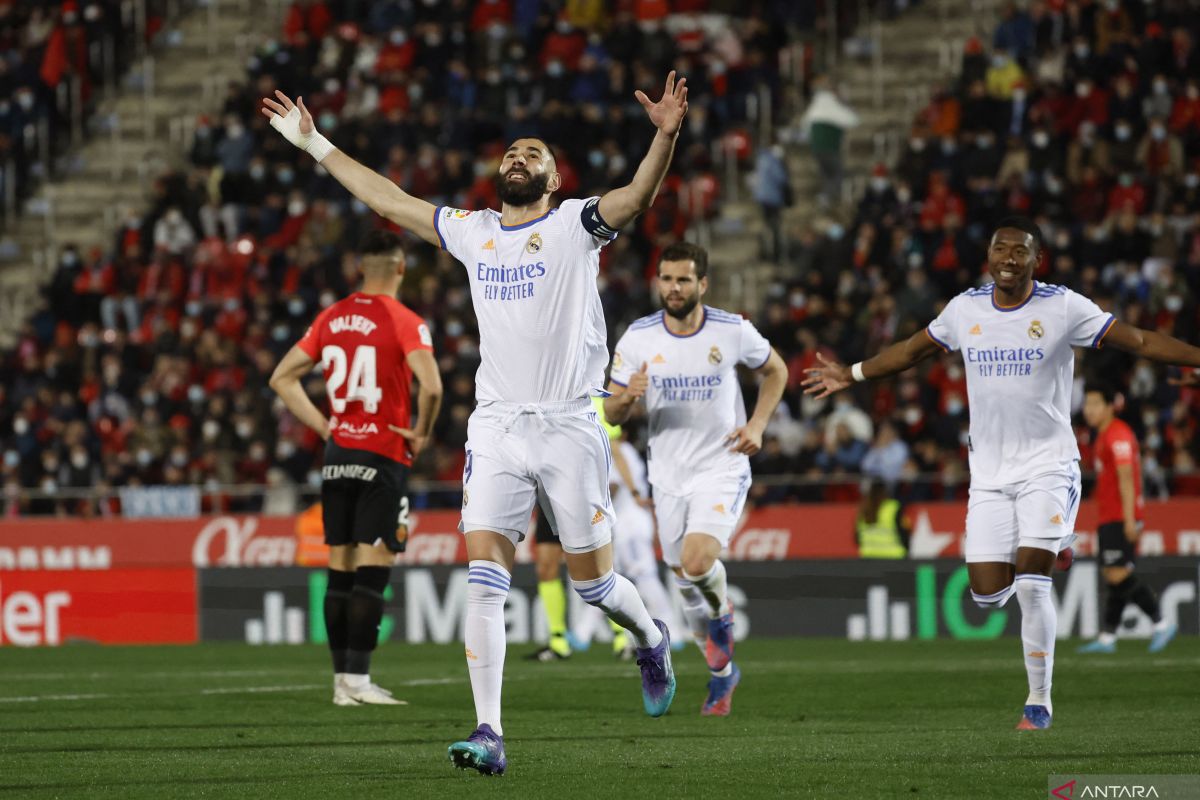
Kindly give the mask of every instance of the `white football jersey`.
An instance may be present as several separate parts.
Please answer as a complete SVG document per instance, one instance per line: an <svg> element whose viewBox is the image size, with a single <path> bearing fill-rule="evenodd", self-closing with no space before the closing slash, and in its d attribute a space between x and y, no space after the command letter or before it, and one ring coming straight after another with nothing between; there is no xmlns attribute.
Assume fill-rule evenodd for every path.
<svg viewBox="0 0 1200 800"><path fill-rule="evenodd" d="M1087 298L1061 286L1034 282L1032 294L1022 304L1006 308L995 304L992 283L955 296L926 330L931 339L948 352L961 351L966 373L970 420L970 474L973 487L995 489L1036 476L1065 469L1080 457L1069 416L1074 363L1073 346L1098 347L1116 319Z"/></svg>
<svg viewBox="0 0 1200 800"><path fill-rule="evenodd" d="M736 371L738 363L757 369L765 365L772 347L749 321L731 313L705 306L702 326L692 335L678 336L667 330L663 310L633 322L618 343L612 360L611 381L624 387L645 362L650 382L645 397L649 420L649 480L656 490L676 495L690 495L694 479L700 476L711 478L713 472L739 476L750 472L748 456L731 452L725 438L747 421L746 411Z"/></svg>
<svg viewBox="0 0 1200 800"><path fill-rule="evenodd" d="M597 197L586 200L567 200L544 215L516 225L502 225L500 212L489 209L474 212L446 207L436 208L434 222L442 247L467 267L474 309L479 324L481 364L476 375L476 397L479 402L549 403L578 399L602 390L607 350L605 321L597 286L600 248L617 235L600 220Z"/></svg>

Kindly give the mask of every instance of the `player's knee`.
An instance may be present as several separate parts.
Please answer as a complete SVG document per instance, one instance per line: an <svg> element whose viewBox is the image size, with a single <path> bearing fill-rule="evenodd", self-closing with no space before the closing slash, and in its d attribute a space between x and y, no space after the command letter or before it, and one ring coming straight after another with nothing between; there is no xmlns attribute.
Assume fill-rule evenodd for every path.
<svg viewBox="0 0 1200 800"><path fill-rule="evenodd" d="M702 577L711 571L716 561L716 555L703 551L684 552L681 559L683 575L694 579Z"/></svg>
<svg viewBox="0 0 1200 800"><path fill-rule="evenodd" d="M994 609L1003 607L1009 600L1015 592L1015 586L1011 584L994 592L988 593L980 593L972 589L971 594L973 600L979 608L988 609Z"/></svg>

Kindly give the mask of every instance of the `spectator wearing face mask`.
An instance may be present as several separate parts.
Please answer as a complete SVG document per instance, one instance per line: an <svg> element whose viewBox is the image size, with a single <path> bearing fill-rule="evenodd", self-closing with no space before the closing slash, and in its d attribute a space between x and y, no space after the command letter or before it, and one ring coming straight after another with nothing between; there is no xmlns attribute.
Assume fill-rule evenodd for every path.
<svg viewBox="0 0 1200 800"><path fill-rule="evenodd" d="M1157 117L1168 118L1173 110L1174 102L1167 76L1163 74L1156 74L1153 78L1150 85L1150 91L1144 98L1142 104L1142 116L1146 119L1152 119Z"/></svg>
<svg viewBox="0 0 1200 800"><path fill-rule="evenodd" d="M1025 81L1025 73L1020 65L1007 50L998 49L993 53L990 66L987 71L985 78L985 83L988 95L994 99L1006 101L1011 99L1015 87Z"/></svg>
<svg viewBox="0 0 1200 800"><path fill-rule="evenodd" d="M1148 175L1155 178L1172 178L1181 174L1183 170L1183 148L1179 138L1173 135L1168 128L1164 119L1158 117L1152 121L1138 148L1137 159L1143 171Z"/></svg>
<svg viewBox="0 0 1200 800"><path fill-rule="evenodd" d="M1112 139L1109 149L1110 168L1112 173L1133 172L1139 168L1138 148L1140 140L1134 124L1131 120L1122 118L1115 121L1112 130Z"/></svg>
<svg viewBox="0 0 1200 800"><path fill-rule="evenodd" d="M1108 175L1111 168L1108 145L1098 134L1094 123L1087 121L1080 126L1079 135L1068 145L1066 176L1069 182L1078 183L1082 180L1084 169L1090 167L1102 175Z"/></svg>

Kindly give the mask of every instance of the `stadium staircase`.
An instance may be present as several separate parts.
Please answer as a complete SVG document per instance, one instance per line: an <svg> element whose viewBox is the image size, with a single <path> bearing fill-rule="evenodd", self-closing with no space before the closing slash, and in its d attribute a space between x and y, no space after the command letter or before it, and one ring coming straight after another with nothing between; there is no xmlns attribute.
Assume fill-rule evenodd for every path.
<svg viewBox="0 0 1200 800"><path fill-rule="evenodd" d="M799 122L805 104L802 99L794 105L794 113L774 126L787 145L787 161L796 202L783 216L783 232L807 226L821 232L835 222L849 229L858 201L877 162L894 165L907 142L914 115L927 103L934 86L957 75L965 41L974 35L989 43L1001 9L1001 0L926 0L892 19L862 23L844 45L831 71L842 97L859 115L862 123L847 135L845 146L845 183L842 207L822 209L817 201L821 182L814 159L806 146L798 142ZM727 268L716 270L713 302L756 316L773 281L793 278L787 266L760 257L767 230L760 207L753 199L752 168L736 191L736 199L723 202L719 219L715 221L710 250L713 263ZM787 87L798 95L799 87Z"/></svg>
<svg viewBox="0 0 1200 800"><path fill-rule="evenodd" d="M59 246L74 242L84 254L92 247L108 247L126 208L142 212L150 202L155 178L168 168L185 167L192 131L198 114L219 114L229 80L245 81L246 60L260 42L277 34L285 5L277 0L209 0L183 12L155 37L159 44L121 80L118 90L103 98L89 123L89 136L79 149L67 154L63 179L45 182L24 204L23 212L5 233L5 257L0 255L0 347L8 347L31 310L37 307L39 290L53 275Z"/></svg>

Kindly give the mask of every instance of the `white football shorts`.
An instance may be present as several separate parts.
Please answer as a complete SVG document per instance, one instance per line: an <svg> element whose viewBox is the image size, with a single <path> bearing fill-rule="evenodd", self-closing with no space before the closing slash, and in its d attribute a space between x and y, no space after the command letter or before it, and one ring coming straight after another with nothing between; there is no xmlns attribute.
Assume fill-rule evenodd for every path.
<svg viewBox="0 0 1200 800"><path fill-rule="evenodd" d="M684 536L690 533L703 533L716 538L724 548L728 546L742 512L751 483L751 473L701 475L695 477L690 481L694 489L689 495L674 495L654 490L655 513L664 562L674 569L681 566L680 558Z"/></svg>
<svg viewBox="0 0 1200 800"><path fill-rule="evenodd" d="M573 553L590 552L611 542L614 516L609 490L610 446L590 398L573 401L539 404L481 403L469 418L463 483L462 532L485 530L503 534L516 544L525 537L534 505L541 497L544 510L565 551Z"/></svg>
<svg viewBox="0 0 1200 800"><path fill-rule="evenodd" d="M1073 532L1081 495L1081 478L1078 464L1073 462L1060 470L1046 473L997 489L970 488L966 524L965 558L968 563L987 562L1015 563L1017 547L1033 547L1057 553Z"/></svg>

